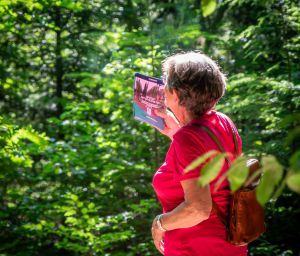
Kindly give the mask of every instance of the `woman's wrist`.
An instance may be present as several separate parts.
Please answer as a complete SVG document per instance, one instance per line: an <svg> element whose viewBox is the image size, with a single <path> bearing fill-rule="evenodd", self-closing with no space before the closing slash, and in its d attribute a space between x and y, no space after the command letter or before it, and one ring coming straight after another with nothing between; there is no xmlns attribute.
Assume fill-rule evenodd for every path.
<svg viewBox="0 0 300 256"><path fill-rule="evenodd" d="M163 226L161 219L163 215L164 214L162 214L158 215L155 219L155 223L157 227L160 231L165 232L167 231Z"/></svg>

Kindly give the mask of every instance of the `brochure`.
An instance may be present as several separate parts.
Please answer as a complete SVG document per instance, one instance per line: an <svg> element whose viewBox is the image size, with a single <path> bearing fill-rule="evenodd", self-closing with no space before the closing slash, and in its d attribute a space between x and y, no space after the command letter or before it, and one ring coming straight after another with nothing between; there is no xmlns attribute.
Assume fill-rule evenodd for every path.
<svg viewBox="0 0 300 256"><path fill-rule="evenodd" d="M155 114L154 109L164 110L166 108L164 102L164 85L162 80L157 78L152 77L137 73L136 72L134 82L134 90L133 103L134 117L135 119L148 124L154 127L156 127L162 130L164 129L164 120L160 117Z"/></svg>

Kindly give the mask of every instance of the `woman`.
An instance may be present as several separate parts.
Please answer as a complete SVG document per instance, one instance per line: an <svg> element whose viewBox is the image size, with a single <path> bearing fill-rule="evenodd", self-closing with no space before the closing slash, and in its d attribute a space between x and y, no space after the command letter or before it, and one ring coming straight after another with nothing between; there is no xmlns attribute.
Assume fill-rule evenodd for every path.
<svg viewBox="0 0 300 256"><path fill-rule="evenodd" d="M153 186L163 209L163 213L154 219L152 227L152 235L156 248L163 254L167 256L192 256L196 255L207 256L224 256L247 255L247 246L239 247L232 245L226 241L225 227L212 209L213 201L222 212L226 215L230 196L229 184L226 179L215 192L214 186L219 177L229 168L226 161L219 176L208 185L203 187L197 186L197 180L201 172L201 166L187 173L183 170L196 158L210 150L219 150L217 146L207 133L195 125L199 123L210 128L216 135L227 152L234 153L234 144L231 126L238 133L232 122L227 116L213 110L216 104L225 93L225 78L214 61L205 55L197 52L189 52L168 57L163 63L163 72L165 79L165 98L166 106L173 112L161 113L156 113L165 119L165 129L161 132L169 137L172 141L164 163L156 172L153 179ZM238 135L238 145L241 152L241 140Z"/></svg>

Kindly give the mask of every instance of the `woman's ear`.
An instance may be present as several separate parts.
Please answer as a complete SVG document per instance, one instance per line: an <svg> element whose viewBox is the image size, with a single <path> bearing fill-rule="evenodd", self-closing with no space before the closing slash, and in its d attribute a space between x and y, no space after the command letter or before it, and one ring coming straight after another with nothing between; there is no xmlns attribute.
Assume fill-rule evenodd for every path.
<svg viewBox="0 0 300 256"><path fill-rule="evenodd" d="M174 98L173 98L176 103L179 103L180 100L179 99L178 92L175 90L173 90L172 93Z"/></svg>

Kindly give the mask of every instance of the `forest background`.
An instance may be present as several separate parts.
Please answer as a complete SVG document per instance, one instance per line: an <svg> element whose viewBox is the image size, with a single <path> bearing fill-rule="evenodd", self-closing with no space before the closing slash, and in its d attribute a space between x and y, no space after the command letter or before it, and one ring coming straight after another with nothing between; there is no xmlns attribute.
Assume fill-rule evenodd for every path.
<svg viewBox="0 0 300 256"><path fill-rule="evenodd" d="M221 1L207 0L165 0L93 0L89 1L56 0L1 0L0 5L0 116L0 255L158 255L151 241L150 229L152 218L161 211L151 185L152 174L163 161L170 142L150 127L133 120L132 106L133 78L135 72L161 77L161 61L168 55L181 50L201 50L217 61L228 78L227 92L217 107L233 119L242 137L245 155L261 157L270 156L273 181L265 186L267 218L267 232L258 240L250 244L250 255L300 255L300 217L299 179L300 167L299 135L300 71L300 23L299 2L295 0L225 0Z"/></svg>

